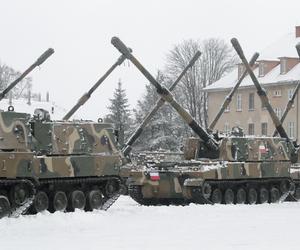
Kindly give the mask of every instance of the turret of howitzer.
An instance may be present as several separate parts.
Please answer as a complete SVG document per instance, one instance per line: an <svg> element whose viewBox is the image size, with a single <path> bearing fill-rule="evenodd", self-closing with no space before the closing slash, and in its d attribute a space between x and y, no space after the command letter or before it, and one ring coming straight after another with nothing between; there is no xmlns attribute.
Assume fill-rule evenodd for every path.
<svg viewBox="0 0 300 250"><path fill-rule="evenodd" d="M122 150L123 154L127 157L131 151L131 147L141 134L146 126L150 121L153 116L154 116L161 106L165 104L165 99L161 98L160 98L152 109L145 117L144 119L139 126L131 136L125 144L125 145ZM178 77L174 82L169 89L169 91L173 91L174 89L188 70L188 69L192 67L198 59L200 57L201 53L200 51L197 51L188 64Z"/></svg>
<svg viewBox="0 0 300 250"><path fill-rule="evenodd" d="M35 68L39 66L45 62L54 52L54 49L50 48L44 52L30 67L23 72L20 76L7 86L5 90L4 89L2 93L0 93L0 101L4 98L9 91L13 88L21 81Z"/></svg>
<svg viewBox="0 0 300 250"><path fill-rule="evenodd" d="M68 120L81 106L85 104L88 99L90 98L92 94L100 85L112 72L115 68L123 63L126 59L127 58L123 55L121 55L118 59L107 71L92 87L89 91L82 96L78 101L71 109L63 118L63 120ZM130 48L129 50L131 51Z"/></svg>
<svg viewBox="0 0 300 250"><path fill-rule="evenodd" d="M206 130L202 128L188 112L183 108L180 105L175 99L169 90L162 86L155 79L143 66L132 54L126 45L117 37L112 37L111 43L129 60L134 64L137 68L149 81L156 89L158 94L175 109L182 118L196 134L200 137L203 142L205 148L202 149L206 151L206 155L214 158L218 157L219 151L219 146L215 139Z"/></svg>

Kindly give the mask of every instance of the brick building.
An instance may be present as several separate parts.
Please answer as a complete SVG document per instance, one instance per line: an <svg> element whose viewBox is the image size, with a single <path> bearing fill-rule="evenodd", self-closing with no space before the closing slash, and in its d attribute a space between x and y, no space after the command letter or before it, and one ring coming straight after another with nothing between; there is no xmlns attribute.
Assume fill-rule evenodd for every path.
<svg viewBox="0 0 300 250"><path fill-rule="evenodd" d="M272 107L280 118L283 113L290 96L291 96L296 85L300 79L300 61L295 47L300 41L300 26L296 26L295 32L287 34L261 52L256 64L254 68L254 72L259 81L267 92ZM220 131L228 132L232 127L237 125L241 126L246 134L253 135L264 135L269 136L273 134L274 128L270 115L262 105L252 81L248 75L241 84L239 89L235 94L229 107L222 116L215 128ZM236 83L239 76L243 71L243 65L239 64L233 71L216 82L205 88L208 94L208 115L209 119L208 124L212 121L224 99ZM284 126L289 136L299 141L300 137L300 119L299 115L300 107L299 93L296 98L293 106L285 120Z"/></svg>

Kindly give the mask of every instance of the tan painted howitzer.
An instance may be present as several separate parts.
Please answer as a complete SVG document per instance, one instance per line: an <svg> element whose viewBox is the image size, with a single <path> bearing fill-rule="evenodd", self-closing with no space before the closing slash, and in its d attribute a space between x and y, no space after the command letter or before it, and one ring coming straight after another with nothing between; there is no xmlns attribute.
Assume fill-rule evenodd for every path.
<svg viewBox="0 0 300 250"><path fill-rule="evenodd" d="M78 101L62 119L65 120L69 120L71 117L81 106L85 104L87 100L91 97L92 94L100 85L112 72L115 68L123 63L126 59L127 58L123 55L118 58L118 59L107 71L92 87L89 91L82 96Z"/></svg>
<svg viewBox="0 0 300 250"><path fill-rule="evenodd" d="M152 109L145 117L139 126L131 136L125 144L125 145L122 150L124 155L128 156L131 151L132 147L132 146L141 134L146 126L159 109L165 103L165 99L161 97L156 103L154 107ZM197 51L188 64L178 77L174 82L169 89L169 91L173 91L182 78L185 74L195 63L198 59L200 57L201 53L200 51Z"/></svg>
<svg viewBox="0 0 300 250"><path fill-rule="evenodd" d="M32 65L28 68L16 79L11 83L5 89L1 94L0 92L0 101L4 98L9 91L13 88L21 81L35 68L39 66L45 62L54 52L54 49L50 48L44 52Z"/></svg>
<svg viewBox="0 0 300 250"><path fill-rule="evenodd" d="M174 98L170 91L157 82L155 79L143 66L132 54L123 42L117 37L112 37L111 43L129 60L135 65L138 69L149 81L156 89L158 94L174 108L182 118L196 134L200 137L204 144L207 149L206 154L212 158L218 157L219 152L219 146L215 139L201 127L189 113L183 108L180 105Z"/></svg>

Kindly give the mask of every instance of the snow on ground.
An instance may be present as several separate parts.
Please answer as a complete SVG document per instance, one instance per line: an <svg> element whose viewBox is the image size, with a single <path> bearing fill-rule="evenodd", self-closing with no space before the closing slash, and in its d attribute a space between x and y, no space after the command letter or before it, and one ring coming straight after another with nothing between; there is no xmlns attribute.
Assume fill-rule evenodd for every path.
<svg viewBox="0 0 300 250"><path fill-rule="evenodd" d="M122 197L107 211L84 212L80 211L66 214L58 212L53 214L47 213L17 218L5 218L0 221L0 250L16 249L27 250L69 249L76 250L82 249L86 250L111 249L141 249L145 250L152 249L202 249L206 250L215 249L252 249L282 249L287 250L300 249L300 239L298 230L300 223L300 203L292 203L270 204L249 206L249 205L230 206L220 205L192 205L185 207L180 206L158 207L144 207L137 204L128 197Z"/></svg>

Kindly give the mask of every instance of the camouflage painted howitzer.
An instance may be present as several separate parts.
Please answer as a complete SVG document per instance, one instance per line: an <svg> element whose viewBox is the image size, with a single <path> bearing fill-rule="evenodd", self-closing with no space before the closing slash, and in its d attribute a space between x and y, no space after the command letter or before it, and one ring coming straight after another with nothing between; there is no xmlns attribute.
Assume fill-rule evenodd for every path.
<svg viewBox="0 0 300 250"><path fill-rule="evenodd" d="M185 204L190 202L201 203L223 203L227 204L238 203L246 203L250 204L270 202L275 202L285 199L288 194L294 190L290 175L290 164L295 161L295 148L288 138L286 133L280 123L275 124L282 138L264 137L245 137L241 131L235 131L229 136L224 137L210 134L197 123L178 103L173 97L171 93L161 86L129 51L125 45L117 38L113 38L112 43L119 51L129 59L156 88L159 95L173 107L190 126L199 137L189 140L189 144L185 151L185 161L179 162L155 164L149 167L141 166L132 166L129 178L130 182L129 191L131 197L141 204L149 205L166 204ZM268 102L267 97L263 96L263 91L260 89L260 94L263 102ZM271 114L276 116L271 106L267 105ZM255 87L261 88L258 82ZM273 121L277 121L276 117L272 117Z"/></svg>
<svg viewBox="0 0 300 250"><path fill-rule="evenodd" d="M118 149L112 124L88 121L52 121L48 112L42 109L37 109L32 117L28 114L9 111L0 113L0 160L1 164L0 175L0 217L8 215L18 215L22 213L36 213L46 210L53 211L73 211L77 209L91 210L96 209L107 210L124 191L120 176L120 168L124 163L124 158Z"/></svg>
<svg viewBox="0 0 300 250"><path fill-rule="evenodd" d="M26 133L29 129L28 118L30 117L26 114L19 114L17 115L13 112L8 112L0 111L0 156L1 160L0 181L0 218L7 216L17 216L25 211L30 206L34 199L36 191L33 181L34 177L23 176L18 174L18 169L31 167L25 163L30 157L30 151L23 146L29 143L28 138ZM2 93L0 93L0 101L4 98L8 92L12 89L28 75L31 71L45 62L54 52L53 48L49 48L28 68L18 77L4 89ZM25 141L25 136L28 139ZM16 119L19 121L14 121Z"/></svg>

